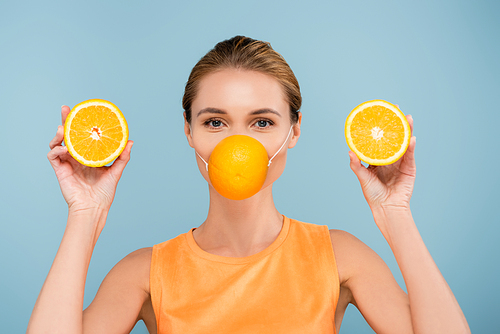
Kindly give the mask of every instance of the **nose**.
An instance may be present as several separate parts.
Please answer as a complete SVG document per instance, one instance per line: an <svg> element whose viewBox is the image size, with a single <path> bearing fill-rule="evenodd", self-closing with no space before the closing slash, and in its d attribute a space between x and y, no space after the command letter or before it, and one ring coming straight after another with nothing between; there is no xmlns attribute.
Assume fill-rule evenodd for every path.
<svg viewBox="0 0 500 334"><path fill-rule="evenodd" d="M252 137L250 132L248 128L246 126L242 125L237 125L232 127L228 133L228 136L237 135L246 135Z"/></svg>
<svg viewBox="0 0 500 334"><path fill-rule="evenodd" d="M234 127L227 132L225 138L230 136L241 135L247 136L252 138L258 141L267 149L261 133L254 131L251 129L247 127L243 126L237 126L239 127Z"/></svg>

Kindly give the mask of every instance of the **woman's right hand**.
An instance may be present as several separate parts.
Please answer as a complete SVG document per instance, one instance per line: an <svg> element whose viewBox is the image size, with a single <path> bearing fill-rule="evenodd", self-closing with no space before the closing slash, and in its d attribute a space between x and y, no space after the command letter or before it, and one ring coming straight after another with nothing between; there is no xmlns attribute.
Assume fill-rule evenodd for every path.
<svg viewBox="0 0 500 334"><path fill-rule="evenodd" d="M110 167L87 167L76 161L62 144L64 135L64 126L59 126L56 135L50 143L50 151L47 156L55 172L64 197L69 207L68 219L65 231L55 258L35 304L28 326L27 333L83 333L83 326L101 326L110 308L118 311L119 315L105 320L109 325L109 320L122 326L128 325L127 318L137 319L139 311L130 317L130 309L139 309L144 302L140 299L133 299L127 303L122 303L120 298L125 290L128 294L136 285L127 285L130 280L123 280L121 276L110 284L111 288L106 288L101 291L102 297L98 298L102 317L88 321L84 319L82 312L86 277L93 250L101 231L105 224L107 213L113 200L117 184L130 157L130 153L133 142L129 141L122 153ZM62 125L71 111L68 106L61 106ZM141 289L135 289L141 297L145 295Z"/></svg>
<svg viewBox="0 0 500 334"><path fill-rule="evenodd" d="M114 198L116 187L124 169L130 158L130 153L133 143L129 140L122 154L114 161L111 167L88 167L81 164L72 157L68 152L67 147L62 146L64 134L64 123L70 111L68 106L61 106L62 124L59 126L56 134L49 144L51 150L47 156L54 170L60 186L63 195L68 205L70 212L75 213L82 210L102 209L108 210Z"/></svg>

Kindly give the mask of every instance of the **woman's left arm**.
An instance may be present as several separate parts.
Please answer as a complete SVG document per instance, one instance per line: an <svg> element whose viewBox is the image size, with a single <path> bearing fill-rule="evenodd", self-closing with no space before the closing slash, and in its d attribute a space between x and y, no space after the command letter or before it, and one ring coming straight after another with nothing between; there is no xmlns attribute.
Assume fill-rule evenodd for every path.
<svg viewBox="0 0 500 334"><path fill-rule="evenodd" d="M414 222L410 209L410 200L413 190L416 172L416 168L414 156L416 142L416 138L412 137L407 151L400 160L393 164L386 166L370 166L366 169L353 152L349 152L351 168L358 178L365 197L371 209L376 223L392 250L405 282L408 294L412 325L414 333L470 333L469 327L461 309L452 292L427 249ZM413 120L410 114L407 118L413 132Z"/></svg>

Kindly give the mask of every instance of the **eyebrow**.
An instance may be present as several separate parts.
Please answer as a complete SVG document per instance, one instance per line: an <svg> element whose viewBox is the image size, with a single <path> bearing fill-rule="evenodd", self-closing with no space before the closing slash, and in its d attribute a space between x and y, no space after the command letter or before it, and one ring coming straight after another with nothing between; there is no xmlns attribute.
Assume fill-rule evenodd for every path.
<svg viewBox="0 0 500 334"><path fill-rule="evenodd" d="M221 114L227 114L227 112L223 110L215 108L209 107L201 110L197 113L197 117L198 117L202 114L206 113ZM265 108L261 109L255 110L250 113L250 115L258 115L270 113L274 114L280 117L282 116L276 111L272 109L268 108Z"/></svg>
<svg viewBox="0 0 500 334"><path fill-rule="evenodd" d="M259 109L251 112L250 114L253 115L257 115L271 113L276 115L280 117L281 117L281 114L280 114L276 111L272 109L268 108L263 108L265 109Z"/></svg>
<svg viewBox="0 0 500 334"><path fill-rule="evenodd" d="M208 107L201 110L197 113L197 117L198 117L202 114L207 113L224 114L226 114L228 113L220 109Z"/></svg>

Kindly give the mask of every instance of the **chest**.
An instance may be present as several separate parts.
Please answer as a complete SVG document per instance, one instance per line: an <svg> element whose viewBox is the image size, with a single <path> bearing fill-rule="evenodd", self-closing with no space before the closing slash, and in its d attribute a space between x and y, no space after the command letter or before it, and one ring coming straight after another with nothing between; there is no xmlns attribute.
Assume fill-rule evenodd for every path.
<svg viewBox="0 0 500 334"><path fill-rule="evenodd" d="M187 258L182 261L183 265L172 269L169 275L162 280L161 301L161 309L158 314L161 333L207 333L218 327L217 333L333 333L335 305L336 300L335 287L331 278L312 261L300 260L277 254L257 263L222 266L218 263L191 261Z"/></svg>

